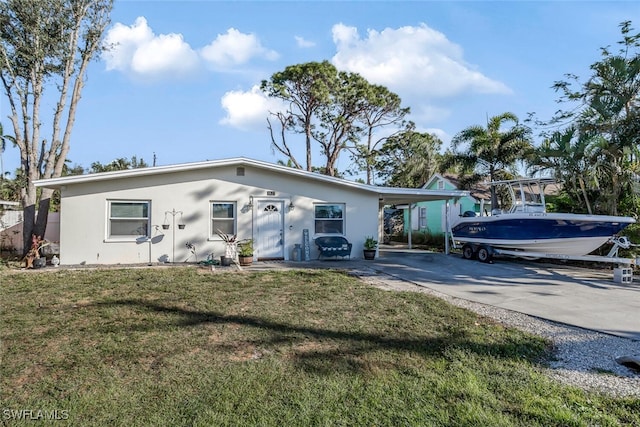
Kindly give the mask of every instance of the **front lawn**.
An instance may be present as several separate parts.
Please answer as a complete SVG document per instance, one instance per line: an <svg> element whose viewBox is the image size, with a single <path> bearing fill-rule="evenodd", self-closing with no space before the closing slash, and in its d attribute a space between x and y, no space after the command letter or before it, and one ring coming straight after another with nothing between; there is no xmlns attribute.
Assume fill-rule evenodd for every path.
<svg viewBox="0 0 640 427"><path fill-rule="evenodd" d="M507 426L640 425L640 399L616 399L563 386L548 379L539 368L547 354L546 341L503 326L424 294L388 292L373 288L340 271L301 271L213 273L192 267L188 268L110 269L89 271L23 272L0 271L0 425L55 415L68 425L89 426L230 425L290 426L337 425L370 426Z"/></svg>

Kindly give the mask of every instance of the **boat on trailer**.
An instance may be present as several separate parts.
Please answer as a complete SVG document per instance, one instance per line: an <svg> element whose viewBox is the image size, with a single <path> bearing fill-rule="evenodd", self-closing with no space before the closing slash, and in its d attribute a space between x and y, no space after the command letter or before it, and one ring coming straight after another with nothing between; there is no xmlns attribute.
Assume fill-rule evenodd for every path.
<svg viewBox="0 0 640 427"><path fill-rule="evenodd" d="M547 179L519 179L493 182L492 185L502 189L507 205L505 209L493 209L491 213L479 216L474 212L466 212L452 223L450 232L455 246L462 246L463 257L468 259L477 257L482 261L491 261L492 255L498 253L529 258L541 258L588 259L592 257L588 255L608 242L613 242L618 234L626 227L636 222L632 217L546 212L545 187L555 181ZM617 248L630 245L627 239L622 239L615 247L615 262L628 264L632 262L619 262L617 256Z"/></svg>

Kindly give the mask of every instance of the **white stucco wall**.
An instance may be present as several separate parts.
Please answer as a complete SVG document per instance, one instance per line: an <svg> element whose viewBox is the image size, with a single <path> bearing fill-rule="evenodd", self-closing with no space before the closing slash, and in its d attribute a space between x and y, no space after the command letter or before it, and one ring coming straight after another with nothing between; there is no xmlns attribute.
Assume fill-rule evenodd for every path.
<svg viewBox="0 0 640 427"><path fill-rule="evenodd" d="M302 177L246 166L244 176L236 176L237 165L213 168L134 177L68 185L62 189L60 232L60 260L63 265L86 264L124 264L172 261L175 251L175 262L196 262L185 243L195 244L198 260L202 260L211 252L217 257L224 254L224 244L216 235L210 236L210 201L237 201L237 230L239 239L253 238L256 230L256 209L260 200L281 200L286 208L291 202L296 208L284 210L283 242L285 259L290 259L295 243L302 243L303 229L309 229L312 260L318 256L314 244L314 202L333 203L344 203L346 207L345 235L354 245L351 257L361 258L365 235L377 235L379 210L377 196L372 193ZM151 204L151 243L130 241L108 241L107 236L107 207L109 200L149 200ZM162 228L166 211L183 211L182 218L186 225L184 229L173 228L173 215L166 215L172 227L166 231ZM247 209L249 196L253 196L253 209ZM176 216L176 226L181 216Z"/></svg>

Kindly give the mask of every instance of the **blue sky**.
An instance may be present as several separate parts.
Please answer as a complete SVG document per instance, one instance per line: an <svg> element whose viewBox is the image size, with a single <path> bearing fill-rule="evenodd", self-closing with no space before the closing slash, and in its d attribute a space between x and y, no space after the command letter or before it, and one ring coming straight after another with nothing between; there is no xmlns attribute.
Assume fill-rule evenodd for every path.
<svg viewBox="0 0 640 427"><path fill-rule="evenodd" d="M410 1L309 2L305 1L154 1L116 0L106 38L114 47L91 65L76 121L69 158L72 163L87 167L96 160L106 164L115 158L137 156L152 164L154 152L160 165L243 156L273 162L284 158L273 154L266 125L267 112L278 107L256 90L262 80L290 65L312 61L329 60L340 69L359 73L372 83L385 85L402 98L419 130L436 133L445 143L466 126L486 124L486 117L510 111L525 120L529 111L546 120L559 108L551 85L569 72L588 78L590 64L599 59L599 47L616 44L620 37L618 23L630 19L640 30L640 2L548 1ZM12 171L18 166L18 151L9 146L3 156L5 170ZM0 106L5 133L10 130L7 103L3 97ZM345 153L338 166L344 170L350 163ZM313 153L316 166L323 163L319 153Z"/></svg>

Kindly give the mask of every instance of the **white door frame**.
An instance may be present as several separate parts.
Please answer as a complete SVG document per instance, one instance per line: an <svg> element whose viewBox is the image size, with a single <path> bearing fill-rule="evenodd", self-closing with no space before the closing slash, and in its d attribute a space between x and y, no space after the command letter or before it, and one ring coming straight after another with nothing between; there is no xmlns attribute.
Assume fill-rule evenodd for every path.
<svg viewBox="0 0 640 427"><path fill-rule="evenodd" d="M255 214L255 244L257 260L285 260L285 254L284 215L285 203L285 199L259 199L255 201L256 205ZM263 222L267 215L276 215L277 217L272 217L270 222ZM278 223L273 223L274 219Z"/></svg>

